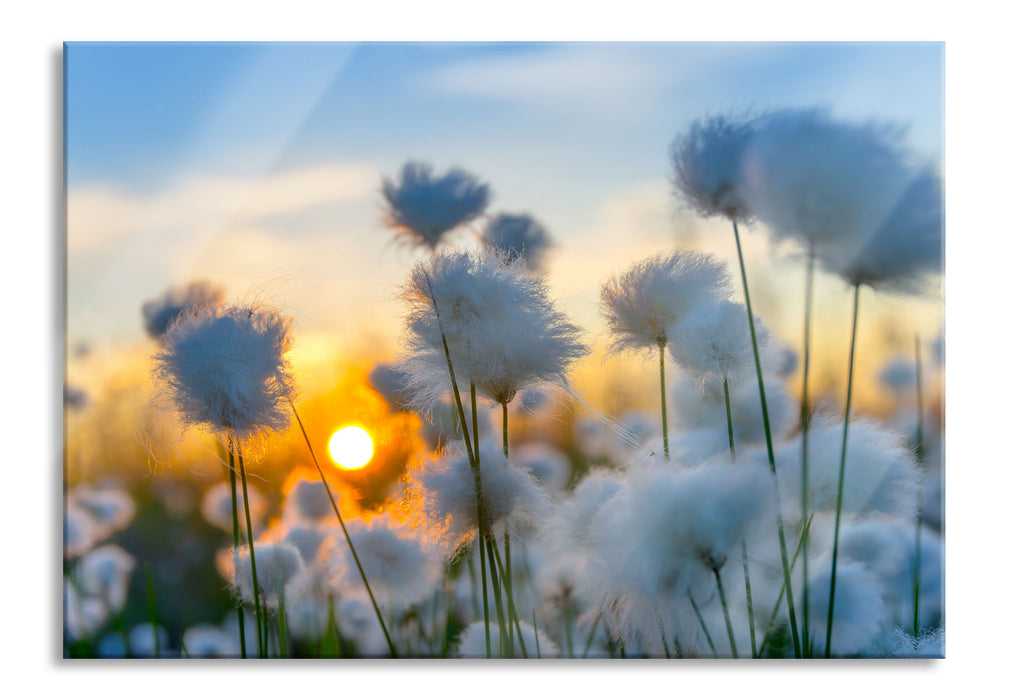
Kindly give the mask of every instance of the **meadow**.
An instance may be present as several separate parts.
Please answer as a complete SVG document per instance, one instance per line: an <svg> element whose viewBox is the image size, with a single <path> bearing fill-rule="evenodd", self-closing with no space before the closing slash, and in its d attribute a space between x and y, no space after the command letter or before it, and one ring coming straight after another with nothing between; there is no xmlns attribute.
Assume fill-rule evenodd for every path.
<svg viewBox="0 0 1009 700"><path fill-rule="evenodd" d="M944 184L936 166L911 150L900 129L882 122L845 120L817 108L699 117L669 145L669 196L718 226L718 244L660 248L595 283L607 354L635 370L626 376L589 362L596 348L553 295L549 268L555 245L547 227L526 213L491 213L492 186L470 171L410 160L375 184L388 239L410 256L411 268L396 290L400 329L396 359L341 364L308 391L291 358L298 346L297 324L277 296L256 288L232 299L214 280L192 280L136 303L148 339L147 352L97 399L72 384L65 387L63 646L65 657L276 658L935 658L944 656L944 338L935 328L921 328L865 383L864 314L883 299L895 304L932 295L943 274ZM760 253L803 266L804 285L777 314L801 320L802 342L793 348L760 317L768 276L749 281L747 250L760 238ZM836 385L813 387L809 369L842 337ZM842 288L850 315L815 319L816 294ZM826 325L835 330L827 340L813 333ZM121 464L144 465L124 478Z"/></svg>

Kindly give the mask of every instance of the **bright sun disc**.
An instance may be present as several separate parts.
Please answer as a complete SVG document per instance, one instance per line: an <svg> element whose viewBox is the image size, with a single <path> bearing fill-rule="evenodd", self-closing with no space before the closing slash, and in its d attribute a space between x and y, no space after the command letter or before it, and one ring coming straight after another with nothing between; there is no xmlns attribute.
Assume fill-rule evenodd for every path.
<svg viewBox="0 0 1009 700"><path fill-rule="evenodd" d="M373 455L373 442L367 431L357 426L349 426L340 429L334 433L329 442L329 450L333 459L340 467L350 470L359 469L367 465Z"/></svg>

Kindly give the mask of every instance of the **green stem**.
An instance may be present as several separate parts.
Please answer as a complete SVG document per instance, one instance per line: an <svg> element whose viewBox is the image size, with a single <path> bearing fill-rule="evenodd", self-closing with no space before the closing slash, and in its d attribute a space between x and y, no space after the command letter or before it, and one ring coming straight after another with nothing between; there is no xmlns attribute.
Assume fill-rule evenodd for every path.
<svg viewBox="0 0 1009 700"><path fill-rule="evenodd" d="M288 654L288 635L285 602L285 598L282 591L280 591L278 602L278 636L279 658L287 658Z"/></svg>
<svg viewBox="0 0 1009 700"><path fill-rule="evenodd" d="M490 555L490 524L487 520L482 491L481 461L477 404L475 384L470 381L471 415L473 434L473 448L471 465L474 475L474 485L477 504L478 535L481 541L481 566L485 627L485 637L488 659L491 655L489 624L489 601L487 591L487 579L489 570L493 592L494 591L496 608L500 608L500 590L493 559ZM499 651L504 652L504 636L507 632L504 627L501 615L499 613Z"/></svg>
<svg viewBox="0 0 1009 700"><path fill-rule="evenodd" d="M390 650L390 655L394 658L398 658L398 653L390 635L355 548L351 540L343 519L324 473L317 459L302 421L293 403L290 402L291 407L312 458L325 488L333 510L337 518L369 597Z"/></svg>
<svg viewBox="0 0 1009 700"><path fill-rule="evenodd" d="M253 587L254 606L257 622L257 634L260 658L266 658L265 640L262 632L264 619L260 604L258 578L255 555L253 531L247 484L247 477L244 465L244 460L241 450L236 441L234 445L237 455L241 481L242 485L247 537L250 550L250 559Z"/></svg>
<svg viewBox="0 0 1009 700"><path fill-rule="evenodd" d="M660 388L662 429L663 433L663 443L665 459L668 462L670 458L669 439L667 411L666 385L665 374L665 350L666 342L663 340L658 343L659 352Z"/></svg>
<svg viewBox="0 0 1009 700"><path fill-rule="evenodd" d="M791 558L790 571L794 569L803 545L805 542L814 516L810 515L800 533L799 540L797 544L796 549ZM785 594L785 588L783 583L767 622L768 630L772 627L780 606ZM767 643L767 636L766 634L756 657L762 657Z"/></svg>
<svg viewBox="0 0 1009 700"><path fill-rule="evenodd" d="M807 260L805 297L804 308L803 355L801 412L800 418L801 426L801 502L802 522L807 521L809 508L809 430L811 415L811 408L809 392L809 376L811 349L811 328L814 270L814 250L811 246ZM804 654L808 656L812 654L809 626L809 561L808 543L802 547L802 577L803 585L802 608L802 618L803 622L802 639Z"/></svg>
<svg viewBox="0 0 1009 700"><path fill-rule="evenodd" d="M733 658L739 658L728 608L724 588L717 568L712 569L714 574L720 599Z"/></svg>
<svg viewBox="0 0 1009 700"><path fill-rule="evenodd" d="M835 602L837 564L838 556L840 524L843 502L843 490L847 451L847 440L849 428L853 388L853 373L855 356L857 321L858 317L860 284L854 284L853 316L848 369L848 380L843 429L837 494L830 584L825 647L825 657L830 658L833 617Z"/></svg>
<svg viewBox="0 0 1009 700"><path fill-rule="evenodd" d="M748 316L752 347L754 355L769 464L774 482L779 549L788 603L793 648L798 659L802 656L799 640L785 537L779 487L774 456L769 416L752 308L737 222L732 218L732 223L740 268L741 278Z"/></svg>
<svg viewBox="0 0 1009 700"><path fill-rule="evenodd" d="M229 436L229 472L231 495L234 551L233 558L234 566L237 573L237 559L240 546L240 527L238 513L236 472L235 468L234 453L231 447L231 440ZM237 607L241 658L247 658L245 631L244 609L239 601Z"/></svg>
<svg viewBox="0 0 1009 700"><path fill-rule="evenodd" d="M512 636L512 630L518 637L519 645L524 658L528 658L526 649L519 625L519 618L515 604L510 578L504 577L504 588L507 601L510 622L509 627L509 640ZM492 540L493 553L498 565L499 569L505 570L505 566L502 562L500 553L495 541ZM514 641L510 641L510 642L514 650Z"/></svg>
<svg viewBox="0 0 1009 700"><path fill-rule="evenodd" d="M603 615L599 614L596 617L590 629L588 637L582 656L582 658L587 658L589 652L600 621Z"/></svg>
<svg viewBox="0 0 1009 700"><path fill-rule="evenodd" d="M742 552L742 561L747 604L747 615L752 655L755 659L757 653L755 641L755 625L752 601L752 593L748 562L748 554L745 536L741 542ZM736 455L731 410L730 392L727 377L723 375L723 392L725 401L728 435L730 450L733 462L736 460Z"/></svg>
<svg viewBox="0 0 1009 700"><path fill-rule="evenodd" d="M532 614L532 619L534 630L536 650L537 654L537 658L542 658L541 655L538 632L538 628L535 609L533 609Z"/></svg>
<svg viewBox="0 0 1009 700"><path fill-rule="evenodd" d="M703 633L707 641L714 658L719 658L717 650L702 614L691 593L688 592L688 597L689 601L701 627Z"/></svg>

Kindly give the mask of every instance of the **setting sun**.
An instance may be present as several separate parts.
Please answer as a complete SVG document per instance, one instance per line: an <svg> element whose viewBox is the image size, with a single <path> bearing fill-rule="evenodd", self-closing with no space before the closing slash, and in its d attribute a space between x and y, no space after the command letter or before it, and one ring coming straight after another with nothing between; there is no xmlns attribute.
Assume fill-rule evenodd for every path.
<svg viewBox="0 0 1009 700"><path fill-rule="evenodd" d="M373 441L368 432L359 426L347 426L335 432L329 442L329 451L334 461L342 468L352 470L359 469L367 465L373 456Z"/></svg>

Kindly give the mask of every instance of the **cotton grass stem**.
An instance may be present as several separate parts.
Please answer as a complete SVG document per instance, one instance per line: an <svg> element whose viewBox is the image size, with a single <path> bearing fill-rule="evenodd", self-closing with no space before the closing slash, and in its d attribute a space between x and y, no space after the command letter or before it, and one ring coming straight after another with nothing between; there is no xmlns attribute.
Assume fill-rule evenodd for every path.
<svg viewBox="0 0 1009 700"><path fill-rule="evenodd" d="M806 540L813 518L812 514L806 521L800 534L796 549L791 559L790 570L794 568L798 559L802 547ZM768 630L773 624L785 594L785 588L783 584L779 591L777 598L767 622ZM758 652L757 657L762 657L768 640L767 634L764 639Z"/></svg>
<svg viewBox="0 0 1009 700"><path fill-rule="evenodd" d="M793 647L797 659L802 657L798 633L785 537L779 487L775 463L769 416L758 347L757 337L740 238L737 221L733 217L732 222L740 269L741 278L747 310L764 426L769 465L774 479L777 525L780 555L789 611L789 616Z"/></svg>
<svg viewBox="0 0 1009 700"><path fill-rule="evenodd" d="M237 557L241 542L237 500L237 485L234 453L231 447L229 437L229 476L231 495L234 551L233 555L235 568L237 573ZM239 602L237 610L241 659L247 658L244 611L243 607Z"/></svg>
<svg viewBox="0 0 1009 700"><path fill-rule="evenodd" d="M695 614L714 658L719 658L717 650L703 616L693 597L692 593L688 593L688 599Z"/></svg>
<svg viewBox="0 0 1009 700"><path fill-rule="evenodd" d="M504 587L509 613L509 622L508 627L510 644L514 650L514 642L513 637L517 635L521 652L524 658L528 658L528 655L519 625L519 618L515 604L511 582L509 577L504 577ZM493 551L498 567L503 570L505 568L498 548L496 542L492 541Z"/></svg>
<svg viewBox="0 0 1009 700"><path fill-rule="evenodd" d="M392 640L357 553L348 532L343 519L324 473L317 459L302 421L292 401L291 407L307 446L321 479L332 507L348 545L369 597L390 651L390 655L394 658L398 658L398 652Z"/></svg>
<svg viewBox="0 0 1009 700"><path fill-rule="evenodd" d="M663 437L663 443L665 459L668 462L670 458L669 439L665 373L665 353L666 343L661 341L658 345L659 353L660 392L661 404L661 414Z"/></svg>
<svg viewBox="0 0 1009 700"><path fill-rule="evenodd" d="M802 389L800 414L801 430L801 501L802 523L808 518L809 502L808 484L809 470L809 429L811 413L809 390L809 377L811 346L811 327L814 269L814 250L811 245L807 260L804 309ZM802 617L803 623L802 640L805 655L811 655L811 641L809 633L809 560L807 543L802 548L802 577L803 585L802 608Z"/></svg>
<svg viewBox="0 0 1009 700"><path fill-rule="evenodd" d="M717 568L713 568L712 570L715 577L721 605L726 626L728 637L733 658L739 658L727 603L725 593L720 574Z"/></svg>
<svg viewBox="0 0 1009 700"><path fill-rule="evenodd" d="M749 569L748 554L745 537L741 540L742 556L742 561L747 604L747 615L752 657L756 658L757 652L755 641L755 625L752 600L752 593ZM733 462L736 460L736 456L731 411L730 391L727 376L723 376L723 392L725 401L728 436L730 450Z"/></svg>
<svg viewBox="0 0 1009 700"><path fill-rule="evenodd" d="M254 609L257 621L257 636L259 644L260 658L267 658L266 642L263 631L264 626L264 615L260 605L258 578L255 555L254 538L247 485L247 477L244 465L244 459L240 448L235 440L233 446L237 454L240 476L242 485L247 537L250 551L250 559L253 588Z"/></svg>
<svg viewBox="0 0 1009 700"><path fill-rule="evenodd" d="M837 561L838 557L840 524L843 501L843 490L847 451L847 440L849 427L853 388L853 376L855 356L857 323L858 318L860 285L856 283L853 287L853 313L851 339L848 368L848 378L843 429L837 494L830 584L827 619L825 647L825 658L830 657L836 587Z"/></svg>

